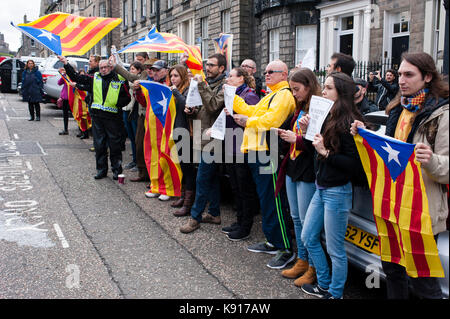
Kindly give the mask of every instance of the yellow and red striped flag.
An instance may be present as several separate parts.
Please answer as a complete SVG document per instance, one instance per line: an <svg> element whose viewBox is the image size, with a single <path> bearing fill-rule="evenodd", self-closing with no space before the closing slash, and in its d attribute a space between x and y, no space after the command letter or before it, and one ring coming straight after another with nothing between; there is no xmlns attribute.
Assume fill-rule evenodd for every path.
<svg viewBox="0 0 450 319"><path fill-rule="evenodd" d="M439 256L437 247L432 230L432 226L428 208L428 201L422 177L421 166L415 159L414 144L405 143L389 137L378 135L358 127L358 134L354 138L373 198L373 211L380 241L381 260L399 264L404 266L409 276L414 277L444 277L444 273Z"/></svg>
<svg viewBox="0 0 450 319"><path fill-rule="evenodd" d="M205 80L205 76L203 70L202 58L200 48L196 46L188 45L180 38L174 34L159 32L156 27L152 27L148 34L144 37L128 45L124 48L118 51L118 53L137 52L154 52L177 53L187 53L189 57L186 63L188 67L194 75L200 74Z"/></svg>
<svg viewBox="0 0 450 319"><path fill-rule="evenodd" d="M181 184L182 174L175 145L172 134L176 113L176 107L172 92L168 86L156 82L148 81L140 81L141 88L146 100L147 108L145 124L144 147L144 155L146 164L150 178L150 192L155 193L171 196L181 196Z"/></svg>
<svg viewBox="0 0 450 319"><path fill-rule="evenodd" d="M87 104L85 101L86 96L86 92L78 89L78 88L70 86L70 81L69 77L65 74L60 73L62 78L63 78L67 85L68 98L70 109L75 120L76 120L80 130L84 132L92 127L92 121L89 112Z"/></svg>
<svg viewBox="0 0 450 319"><path fill-rule="evenodd" d="M29 23L20 24L17 26L27 26L48 31L59 36L61 41L62 55L83 55L88 51L112 30L122 22L122 19L118 18L84 17L73 15L66 13L57 12L41 17L34 21Z"/></svg>

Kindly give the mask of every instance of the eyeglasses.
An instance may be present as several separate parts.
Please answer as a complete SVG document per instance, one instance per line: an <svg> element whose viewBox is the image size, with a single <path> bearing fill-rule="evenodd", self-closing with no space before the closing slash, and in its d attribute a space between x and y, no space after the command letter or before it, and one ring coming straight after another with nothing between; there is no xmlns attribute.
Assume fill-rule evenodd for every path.
<svg viewBox="0 0 450 319"><path fill-rule="evenodd" d="M270 75L274 73L281 73L284 71L280 71L268 70L270 71L265 71L263 74L264 76L268 74Z"/></svg>
<svg viewBox="0 0 450 319"><path fill-rule="evenodd" d="M218 64L206 63L206 66L209 67L213 67L218 66Z"/></svg>
<svg viewBox="0 0 450 319"><path fill-rule="evenodd" d="M242 68L247 68L254 69L256 68L249 65L241 65Z"/></svg>

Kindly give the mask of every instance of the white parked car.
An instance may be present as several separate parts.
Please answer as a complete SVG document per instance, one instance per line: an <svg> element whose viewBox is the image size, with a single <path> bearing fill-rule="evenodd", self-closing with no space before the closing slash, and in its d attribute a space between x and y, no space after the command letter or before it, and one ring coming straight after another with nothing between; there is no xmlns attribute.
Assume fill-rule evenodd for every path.
<svg viewBox="0 0 450 319"><path fill-rule="evenodd" d="M40 64L39 69L42 75L44 82L44 89L46 96L46 100L52 102L56 102L60 95L63 86L59 86L58 83L60 76L58 69L64 66L63 65L56 56L50 56L44 61ZM85 58L77 57L68 57L68 62L75 62L77 66L78 71L82 70L87 71L89 64L89 60Z"/></svg>

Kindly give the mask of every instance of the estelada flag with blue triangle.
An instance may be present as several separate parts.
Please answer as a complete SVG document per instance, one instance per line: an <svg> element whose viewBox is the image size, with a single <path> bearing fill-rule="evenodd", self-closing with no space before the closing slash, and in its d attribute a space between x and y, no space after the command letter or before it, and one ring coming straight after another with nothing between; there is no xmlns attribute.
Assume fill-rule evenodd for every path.
<svg viewBox="0 0 450 319"><path fill-rule="evenodd" d="M61 55L62 53L61 40L59 36L52 33L43 29L40 29L29 26L15 26L11 21L11 25L16 28L29 37L33 39L41 44L53 52L57 55Z"/></svg>
<svg viewBox="0 0 450 319"><path fill-rule="evenodd" d="M172 92L168 86L152 81L140 81L142 92L146 100L146 113L144 143L144 155L146 164L150 179L150 191L153 193L171 196L181 196L181 184L182 174L178 158L177 150L172 135L176 112L176 107Z"/></svg>
<svg viewBox="0 0 450 319"><path fill-rule="evenodd" d="M358 133L354 138L373 198L373 212L380 242L381 260L402 265L410 277L445 277L439 256L436 242L433 235L431 219L429 214L428 201L422 176L421 165L415 158L415 144L410 144L382 135L377 134L358 127Z"/></svg>
<svg viewBox="0 0 450 319"><path fill-rule="evenodd" d="M230 72L232 68L232 52L233 34L221 34L219 38L217 38L213 39L215 48L215 52L218 53L223 54L226 58L227 64L227 68L228 72Z"/></svg>

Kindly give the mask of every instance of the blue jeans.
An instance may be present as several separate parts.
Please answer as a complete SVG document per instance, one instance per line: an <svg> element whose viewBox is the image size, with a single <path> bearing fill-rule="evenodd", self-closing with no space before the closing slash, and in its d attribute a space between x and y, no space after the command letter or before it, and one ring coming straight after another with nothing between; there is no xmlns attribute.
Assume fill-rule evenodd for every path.
<svg viewBox="0 0 450 319"><path fill-rule="evenodd" d="M342 297L345 283L347 278L347 257L344 243L349 211L352 206L352 187L351 183L347 183L346 185L321 189L317 189L312 199L307 212L301 238L306 247L316 269L318 283L321 288L325 289L336 298ZM326 246L327 251L331 259L332 268L331 275L325 254L321 245L320 236L323 229L325 230Z"/></svg>
<svg viewBox="0 0 450 319"><path fill-rule="evenodd" d="M204 159L205 153L202 153L197 173L196 184L196 190L195 201L191 209L191 217L201 223L202 218L202 214L205 209L209 200L208 213L213 216L220 216L220 181L218 173L218 164L214 162L210 163L206 163Z"/></svg>
<svg viewBox="0 0 450 319"><path fill-rule="evenodd" d="M298 255L298 258L308 262L313 267L313 262L309 257L308 252L301 239L302 230L309 204L316 190L315 182L309 183L300 181L298 182L293 182L289 176L286 176L286 190L289 203L290 211L295 231Z"/></svg>
<svg viewBox="0 0 450 319"><path fill-rule="evenodd" d="M131 111L123 111L123 120L126 131L129 139L130 139L132 151L132 158L134 163L136 163L136 147L135 140L137 128L137 120L133 120L129 121L128 119L130 112Z"/></svg>

